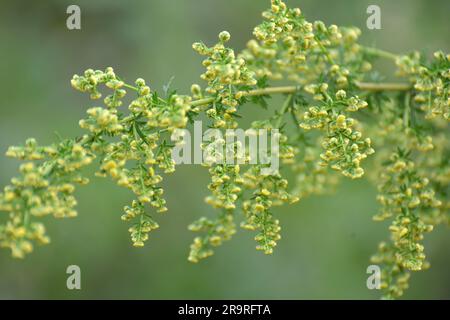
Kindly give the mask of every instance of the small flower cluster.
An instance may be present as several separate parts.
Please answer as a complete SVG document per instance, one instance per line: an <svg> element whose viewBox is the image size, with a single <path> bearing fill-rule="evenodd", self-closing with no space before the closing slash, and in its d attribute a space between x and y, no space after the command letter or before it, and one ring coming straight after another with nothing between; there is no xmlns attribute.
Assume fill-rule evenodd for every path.
<svg viewBox="0 0 450 320"><path fill-rule="evenodd" d="M173 93L166 99L162 99L157 92L151 92L150 86L147 86L145 80L140 78L135 81L138 97L131 102L129 106L130 112L135 115L140 115L147 120L148 126L154 128L165 128L172 132L176 129L185 127L188 122L188 115L191 110L191 97L183 95L178 95Z"/></svg>
<svg viewBox="0 0 450 320"><path fill-rule="evenodd" d="M279 169L274 171L268 168L271 164L258 164L251 167L243 174L242 187L247 190L251 191L251 197L242 202L242 210L246 219L241 224L241 228L252 231L259 231L254 239L258 244L255 249L263 251L266 254L272 254L277 241L281 239L280 233L281 229L279 220L274 218L272 208L286 203L291 204L297 202L299 198L291 194L288 190L288 181L281 176ZM293 158L295 157L294 148L288 143L288 138L285 134L272 130L275 129L280 130L279 125L283 115L276 113L272 121L256 121L252 123L252 132L258 132L262 129L268 130L273 135L278 135L278 151L274 149L273 145L265 151L268 153L266 157L271 158L273 152L278 152L278 156L282 163L286 165L292 164ZM292 100L290 96L286 100L285 106L290 107ZM269 170L269 174L265 173L264 170ZM274 120L276 124L271 124Z"/></svg>
<svg viewBox="0 0 450 320"><path fill-rule="evenodd" d="M206 160L205 165L209 167L212 182L208 186L212 194L205 199L207 203L224 212L215 220L201 219L190 226L190 230L205 233L205 237L196 237L191 247L190 260L196 262L213 254L212 246L218 246L225 240L229 240L235 232L234 219L231 213L236 209L236 202L242 199L242 208L246 220L240 226L248 230L258 230L259 232L255 238L258 243L257 249L263 251L267 254L271 254L277 242L280 238L280 230L279 221L274 219L270 209L274 206L298 201L298 197L291 195L287 190L288 181L282 178L278 171L273 173L270 164L252 164L251 168L246 171L243 177L240 173L242 164L250 164L253 156L247 148L245 151L239 140L227 144L227 151L223 149L225 142L222 138L215 138L202 145L206 153ZM294 157L294 149L288 142L287 136L273 130L274 126L271 121L279 121L282 114L277 114L270 120L252 122L252 128L246 132L252 136L257 136L263 130L277 136L277 156L284 164L291 164ZM259 156L270 158L275 150L273 144L263 156L261 150ZM244 200L244 190L252 191L252 197L248 200ZM225 157L232 160L233 165L220 163ZM231 134L231 138L235 139L235 132L227 132L226 137ZM263 170L270 170L270 175ZM287 102L292 101L289 96Z"/></svg>
<svg viewBox="0 0 450 320"><path fill-rule="evenodd" d="M232 130L226 130L225 136L227 143L221 134L219 138L213 134L201 147L204 155L204 165L208 168L212 179L207 188L211 191L211 195L205 198L205 202L222 212L220 216L214 220L202 218L189 226L190 231L205 233L203 237L196 237L191 247L189 258L190 262L197 262L212 255L214 251L212 247L220 246L225 240L229 240L235 232L235 225L232 213L236 208L236 202L242 194L242 178L240 174L241 164L248 163L249 158L240 141L236 141ZM222 128L231 129L236 128L238 124L232 115L236 112L242 90L246 87L256 85L256 81L246 67L243 59L235 59L234 51L224 47L224 43L228 41L230 37L229 32L221 32L219 36L220 43L211 48L207 48L204 44L196 42L193 46L196 51L209 57L202 64L208 68L202 78L208 81L207 93L215 95L220 99L205 111L208 118L212 119L212 128L217 129ZM193 85L190 90L195 97L202 98L201 86Z"/></svg>
<svg viewBox="0 0 450 320"><path fill-rule="evenodd" d="M121 216L123 221L129 221L138 217L139 217L139 221L129 228L129 231L131 235L131 239L135 247L143 247L146 240L148 240L148 233L160 227L145 211L145 208L142 202L137 201L133 201L131 206L127 206L124 208L125 214Z"/></svg>
<svg viewBox="0 0 450 320"><path fill-rule="evenodd" d="M290 194L287 190L288 185L288 181L279 174L267 175L262 174L263 166L257 165L250 168L243 176L243 186L249 190L254 190L251 198L242 203L242 207L246 220L241 225L242 228L253 231L257 230L258 234L254 237L258 244L256 249L262 251L266 254L272 254L278 240L281 239L279 220L274 218L271 209L274 206L278 206L284 203L293 203L298 202L299 198Z"/></svg>
<svg viewBox="0 0 450 320"><path fill-rule="evenodd" d="M360 162L375 152L372 147L370 138L362 139L362 133L354 128L357 124L355 119L346 116L344 112L354 112L366 107L367 103L361 100L356 96L347 99L345 90L339 90L336 94L336 99L332 100L328 95L328 102L318 107L309 107L307 111L302 115L300 126L304 130L319 129L327 132L321 144L325 151L320 155L321 161L321 165L326 166L330 165L332 169L339 171L345 176L353 178L361 178L364 172ZM313 85L304 89L316 96L326 95L327 84L317 87Z"/></svg>
<svg viewBox="0 0 450 320"><path fill-rule="evenodd" d="M378 247L378 252L371 257L371 262L375 264L384 266L381 272L381 278L380 289L384 291L383 299L395 299L401 297L409 286L409 280L411 275L410 271L403 266L398 260L396 256L397 249L394 245L385 242L381 242ZM425 269L429 265L424 261L422 268Z"/></svg>
<svg viewBox="0 0 450 320"><path fill-rule="evenodd" d="M430 152L437 151L434 139L439 135L432 135L430 128L427 127L427 123L423 122L422 129L419 130L412 125L411 120L417 117L415 110L409 105L404 107L404 109L398 107L397 102L392 100L383 104L383 109L376 113L379 120L378 126L372 128L370 133L374 138L374 145L379 146L394 145L406 150L414 151L415 154L421 154L426 155L426 158L434 158L429 155ZM384 166L385 159L389 158L393 152L388 148L379 148L378 158L379 166ZM378 174L372 178L374 181L378 181ZM435 127L435 132L439 131Z"/></svg>
<svg viewBox="0 0 450 320"><path fill-rule="evenodd" d="M80 170L91 163L95 157L81 145L72 140L66 140L56 145L44 147L38 146L34 139L28 139L23 147L11 147L7 152L8 156L28 161L20 166L21 177L13 178L10 185L4 188L4 192L0 194L0 210L9 214L9 218L5 225L0 225L0 246L11 249L13 257L22 258L33 249L32 241L41 244L47 244L50 240L45 234L45 226L35 220L52 214L56 218L76 217L77 213L74 209L77 203L73 195L75 188L74 184L85 184L89 181L80 175Z"/></svg>
<svg viewBox="0 0 450 320"><path fill-rule="evenodd" d="M429 180L418 175L413 162L408 158L408 154L401 150L392 155L384 173L381 174L378 199L382 206L379 214L374 217L375 221L383 220L393 217L393 222L389 229L391 232L391 236L395 249L395 255L397 263L409 270L421 270L425 256L423 252L424 248L420 242L423 238L423 234L432 230L433 226L424 223L422 217L423 211L429 208L439 208L443 203L436 198L435 192L429 185Z"/></svg>
<svg viewBox="0 0 450 320"><path fill-rule="evenodd" d="M104 132L108 133L113 135L120 134L124 128L119 122L116 112L104 108L98 107L88 109L87 113L89 117L86 119L80 120L79 124L81 128L86 129L94 134L98 134Z"/></svg>
<svg viewBox="0 0 450 320"><path fill-rule="evenodd" d="M445 224L450 227L450 148L447 143L448 135L444 129L442 133L434 135L433 144L434 148L428 152L421 154L417 161L417 169L420 175L428 177L431 187L435 190L436 196L442 203L441 207L429 209L424 212L423 219L425 223L434 225Z"/></svg>
<svg viewBox="0 0 450 320"><path fill-rule="evenodd" d="M191 109L190 105L192 97L172 94L168 100L156 99L157 95L153 94L153 102L149 108L145 110L144 114L148 121L148 126L156 128L168 128L169 131L174 131L175 129L187 127L188 119L188 113Z"/></svg>
<svg viewBox="0 0 450 320"><path fill-rule="evenodd" d="M370 155L374 153L374 149L371 146L371 142L370 138L362 139L359 131L351 129L355 121L351 118L347 118L343 115L336 116L333 116L328 124L328 134L322 143L322 146L326 151L320 155L323 166L330 165L332 169L342 172L343 175L353 179L362 177L364 170L361 166L361 161L365 159Z"/></svg>
<svg viewBox="0 0 450 320"><path fill-rule="evenodd" d="M229 240L236 231L233 214L233 212L236 208L236 203L238 199L242 194L242 178L240 174L240 165L215 164L211 164L209 170L211 177L211 182L208 187L212 194L205 198L205 202L209 204L213 207L221 211L220 216L213 220L204 218L201 218L189 226L189 230L196 232L201 232L206 235L196 237L190 248L189 261L193 262L197 262L212 255L214 252L212 248L221 245L224 241Z"/></svg>
<svg viewBox="0 0 450 320"><path fill-rule="evenodd" d="M242 58L236 58L235 54L233 49L227 48L224 44L230 40L230 34L224 31L219 34L220 42L209 49L204 43L194 43L193 47L198 53L208 57L202 62L206 68L206 72L200 77L208 82L208 87L204 90L209 94L217 96L219 103L225 106L225 113L230 115L236 112L236 108L239 103L238 99L242 95L242 91L246 91L248 87L255 86L257 82L254 77L254 74L246 67L246 61Z"/></svg>
<svg viewBox="0 0 450 320"><path fill-rule="evenodd" d="M443 125L435 126L433 120L422 118L422 111L414 105L414 101L408 93L401 96L398 101L392 100L385 103L378 113L379 125L373 128L371 134L374 138L374 142L380 151L377 156L376 168L370 178L379 186L380 193L378 199L382 206L380 212L373 218L377 221L388 219L394 219L390 228L392 244L381 243L377 254L372 258L373 262L383 265L382 274L382 288L385 293L385 298L397 298L401 296L408 285L411 270L425 269L429 267L429 263L424 260L423 246L420 241L424 233L432 230L433 226L449 222L448 192L450 185L450 165L448 158L447 128ZM394 155L390 148L380 146L392 146L400 148ZM403 108L399 106L399 101L404 103Z"/></svg>
<svg viewBox="0 0 450 320"><path fill-rule="evenodd" d="M122 103L120 99L126 95L126 92L123 88L124 82L119 79L112 68L108 67L105 71L99 70L88 69L85 71L83 76L74 75L71 81L71 84L73 88L80 91L89 93L91 99L100 99L102 95L99 90L98 86L103 84L114 92L107 96L104 100L105 105L112 108L118 108Z"/></svg>
<svg viewBox="0 0 450 320"><path fill-rule="evenodd" d="M356 43L361 32L358 28L340 28L335 25L326 26L321 20L313 23L307 22L299 8L289 9L282 0L271 0L272 8L263 13L265 21L254 29L254 34L256 38L248 42L247 47L240 56L247 60L250 67L259 78L265 76L274 80L280 80L284 78L304 84L310 84L316 82L326 74L330 79L332 84L342 88L346 87L363 73L371 70L371 64L365 59L361 47Z"/></svg>
<svg viewBox="0 0 450 320"><path fill-rule="evenodd" d="M233 214L233 211L224 209L219 217L215 220L211 220L204 217L201 218L189 226L189 230L195 232L201 232L205 234L203 237L196 237L193 242L190 248L190 253L188 259L191 262L196 263L214 254L212 247L216 247L220 245L225 241L230 240L232 236L236 231Z"/></svg>
<svg viewBox="0 0 450 320"><path fill-rule="evenodd" d="M312 32L312 24L304 21L300 9L290 9L281 1L273 0L271 9L264 12L263 17L267 20L254 29L254 34L257 40L252 40L248 42L247 49L240 55L249 62L250 66L254 67L258 77L266 76L270 78L280 80L283 76L283 72L294 73L304 71L305 59L306 59L304 50L309 47L314 36ZM283 50L278 50L277 43L281 41Z"/></svg>
<svg viewBox="0 0 450 320"><path fill-rule="evenodd" d="M240 165L231 165L221 164L210 167L209 171L211 175L211 182L208 186L208 189L213 193L204 200L209 204L216 208L221 208L229 210L235 209L235 203L241 191L239 184L241 182L240 169Z"/></svg>
<svg viewBox="0 0 450 320"><path fill-rule="evenodd" d="M240 164L245 162L245 155L239 141L228 143L225 147L225 140L221 137L211 136L209 141L201 145L205 157L204 165L208 167L212 182L208 185L211 195L205 198L206 203L222 211L220 216L214 220L202 218L189 226L190 231L205 233L205 236L197 236L191 246L189 259L192 263L213 255L212 247L220 246L224 240L229 240L235 232L235 226L232 213L236 206L236 202L242 192L239 185L242 179L240 175ZM208 70L200 77L208 82L208 86L205 90L207 94L215 95L216 101L206 111L206 116L213 121L212 127L216 129L221 128L234 129L238 125L233 115L237 110L239 102L236 94L245 88L256 84L252 73L247 70L245 59L237 59L233 50L223 46L230 38L230 34L224 31L219 34L220 42L211 48L202 43L194 43L193 47L198 53L207 57L202 63ZM192 85L191 91L195 98L202 98L203 94L199 85Z"/></svg>
<svg viewBox="0 0 450 320"><path fill-rule="evenodd" d="M339 180L337 175L330 174L325 166L320 165L317 159L320 159L321 149L314 146L310 146L306 145L295 153L299 155L295 162L292 169L296 176L295 181L295 185L292 191L292 193L301 199L314 194L319 195L329 193L338 184Z"/></svg>
<svg viewBox="0 0 450 320"><path fill-rule="evenodd" d="M445 55L442 51L434 52L435 59L429 66L425 66L422 62L422 58L418 51L406 56L402 56L397 59L398 73L402 76L407 76L414 85L414 89L418 91L413 100L419 104L419 108L426 113L426 119L433 119L439 116L450 122L450 54Z"/></svg>
<svg viewBox="0 0 450 320"><path fill-rule="evenodd" d="M254 33L258 41L252 40L248 45L248 49L243 52L242 56L249 61L249 66L256 69L260 72L257 76L267 76L274 80L282 79L284 74L290 79L305 85L304 89L310 96L312 101L320 101L322 105L310 107L303 114L300 125L304 130L317 129L326 130L327 134L322 143L325 151L321 156L323 165L329 165L334 169L340 171L346 176L357 179L363 175L364 171L360 165L361 161L374 152L370 144L370 139L361 139L361 133L354 129L355 120L346 116L346 112L355 112L368 106L367 102L343 90L353 87L356 81L362 78L363 74L371 69L371 64L364 59L364 55L357 41L361 32L356 28L339 28L334 25L327 27L320 21L311 24L305 20L299 9L288 9L282 1L273 0L271 9L263 14L266 21L255 29ZM322 80L328 78L328 83Z"/></svg>
<svg viewBox="0 0 450 320"><path fill-rule="evenodd" d="M175 163L171 155L173 146L169 144L164 136L164 131L172 132L187 125L191 98L170 93L166 100L162 98L152 90L141 77L135 81L135 86L127 85L116 76L110 67L104 72L87 70L84 77L75 76L72 83L75 88L83 92L90 92L93 99L98 89L98 85L103 83L107 87L114 90L113 94L107 97L104 101L106 108L96 107L88 110L88 119L80 121L80 126L90 132L82 138L91 150L101 155L101 165L97 175L103 177L108 175L116 181L118 185L130 190L138 197L131 205L124 208L125 214L121 216L124 221L136 221L129 229L133 246L142 247L148 238L148 233L159 227L150 215L146 213L145 206L149 205L161 213L167 211L166 202L163 196L163 189L159 186L163 178L156 171L160 170L167 174L175 171ZM137 97L130 102L128 108L129 114L125 115L117 110L122 103L117 102L116 98L125 96L126 92L119 91L124 87L130 88L137 92ZM114 105L110 104L111 100L116 101Z"/></svg>
<svg viewBox="0 0 450 320"><path fill-rule="evenodd" d="M201 145L204 152L204 165L209 167L209 172L211 176L211 181L207 187L212 193L205 198L205 202L217 209L221 210L220 216L213 220L205 218L201 218L189 226L189 230L196 232L201 232L205 236L197 236L194 240L190 248L189 261L193 262L197 262L212 255L214 252L212 248L221 245L224 241L229 240L236 231L233 215L233 212L236 208L236 202L242 193L240 185L242 181L240 174L240 163L244 163L242 160L243 153L238 141L231 143L225 148L225 141L220 137L212 137L209 141Z"/></svg>

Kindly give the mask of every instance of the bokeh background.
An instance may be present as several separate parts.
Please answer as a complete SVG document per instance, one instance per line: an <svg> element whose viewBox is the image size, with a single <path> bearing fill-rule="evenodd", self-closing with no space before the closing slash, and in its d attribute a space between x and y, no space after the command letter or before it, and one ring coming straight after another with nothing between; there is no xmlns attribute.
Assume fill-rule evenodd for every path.
<svg viewBox="0 0 450 320"><path fill-rule="evenodd" d="M215 214L202 200L207 193L208 172L200 166L183 166L164 182L170 212L157 218L162 228L153 233L145 249L135 249L131 247L126 225L119 219L123 208L133 196L107 179L93 178L92 184L78 189L79 217L71 220L45 219L52 242L50 246L39 247L23 261L13 260L5 249L0 252L0 298L49 299L287 299L370 299L379 297L379 292L366 289L366 268L379 240L387 238L386 225L372 222L371 217L377 210L374 187L362 180L343 183L334 196L312 197L294 206L281 208L276 211L283 225L283 237L273 256L266 256L255 250L251 232L241 231L229 242L217 249L215 256L195 266L186 261L189 245L194 235L185 227L199 216ZM21 144L27 137L36 137L40 143L50 143L56 139L55 132L68 137L81 134L77 122L91 104L87 97L71 89L69 82L72 75L90 67L102 69L111 65L125 79L145 78L157 91L174 75L173 85L181 92L188 92L191 83L200 82L201 59L190 47L194 41L202 40L211 45L219 32L225 29L232 33L231 45L240 51L250 37L253 27L260 22L262 10L268 7L269 1L244 0L132 0L126 1L86 0L8 1L2 0L0 14L0 150L3 155L9 145ZM439 49L449 52L449 0L338 0L289 0L288 5L301 7L309 20L321 19L328 24L355 25L363 29L362 41L398 53L419 49L428 52ZM404 298L450 299L450 233L447 227L440 227L424 240L432 269L413 275L410 288ZM72 264L80 265L82 272L82 291L66 290L66 267ZM66 27L66 7L77 3L82 9L82 30L69 31ZM378 4L382 10L382 30L369 31L366 27L366 8L371 4ZM18 163L0 155L0 186L5 185L16 172ZM388 63L378 65L384 72L392 73L393 66ZM249 107L248 116L259 117L258 109Z"/></svg>

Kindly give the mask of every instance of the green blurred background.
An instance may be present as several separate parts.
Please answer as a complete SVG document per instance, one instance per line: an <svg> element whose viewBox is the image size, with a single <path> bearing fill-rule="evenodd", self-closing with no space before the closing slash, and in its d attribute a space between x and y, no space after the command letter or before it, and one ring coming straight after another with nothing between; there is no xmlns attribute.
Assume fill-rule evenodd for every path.
<svg viewBox="0 0 450 320"><path fill-rule="evenodd" d="M283 237L273 256L266 256L255 250L251 232L241 231L229 242L216 250L216 255L199 264L189 264L186 258L193 235L185 227L199 216L215 214L202 200L207 193L208 172L200 166L183 166L164 182L170 212L157 218L162 228L153 233L144 250L131 247L126 225L120 219L122 208L132 199L131 195L107 179L93 178L92 184L78 189L79 217L71 220L45 219L53 242L49 246L39 247L23 261L13 260L5 249L0 252L0 298L87 299L311 299L370 299L379 297L379 292L366 289L366 268L379 240L387 238L386 225L372 222L371 217L376 211L375 189L365 181L345 182L334 196L312 197L294 206L277 209L283 228ZM269 1L218 0L42 1L4 1L0 2L0 153L4 153L10 144L20 144L28 137L36 137L40 143L50 143L56 139L55 132L68 137L81 134L77 123L91 103L86 96L72 90L69 83L71 76L89 67L98 68L113 66L119 75L128 80L143 76L156 91L174 75L173 85L181 92L188 92L191 83L200 82L201 59L190 47L194 41L202 40L209 44L214 43L218 33L225 29L232 33L231 45L240 51L251 36L253 27L260 22L262 10L268 7ZM449 51L449 24L450 0L382 0L290 0L287 4L301 7L309 20L321 19L328 24L355 25L363 30L362 42L400 53L416 49L432 52L437 49ZM450 231L440 226L425 241L432 269L413 275L410 288L404 298L450 298ZM71 264L80 265L82 272L82 291L66 290L66 267ZM66 7L77 3L82 9L82 30L69 31L66 27ZM366 8L371 4L378 4L382 10L382 30L369 31L366 27ZM17 169L17 162L0 156L0 186L6 185ZM384 72L392 73L393 66L389 63L378 65ZM257 116L254 107L247 114Z"/></svg>

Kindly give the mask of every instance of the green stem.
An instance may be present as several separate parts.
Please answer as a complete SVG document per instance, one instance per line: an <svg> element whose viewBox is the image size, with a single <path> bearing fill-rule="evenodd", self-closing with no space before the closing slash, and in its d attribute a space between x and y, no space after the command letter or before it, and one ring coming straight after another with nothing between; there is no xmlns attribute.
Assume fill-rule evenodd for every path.
<svg viewBox="0 0 450 320"><path fill-rule="evenodd" d="M405 104L404 109L403 120L405 128L411 127L410 126L410 116L411 112L410 103L410 95L406 93L404 103Z"/></svg>
<svg viewBox="0 0 450 320"><path fill-rule="evenodd" d="M357 82L356 85L360 90L376 92L383 91L408 91L412 89L411 85L406 83L379 83ZM301 88L298 86L281 86L279 87L271 87L260 89L251 90L243 93L243 97L254 96L258 96L276 94L292 94L298 91ZM207 105L215 101L215 97L207 97L197 100L193 101L191 104L192 107L196 107L200 106Z"/></svg>
<svg viewBox="0 0 450 320"><path fill-rule="evenodd" d="M361 82L357 82L356 85L360 90L376 92L383 91L408 91L412 89L411 85L406 83L377 83ZM277 87L269 87L260 89L256 89L245 92L242 95L243 97L260 96L276 94L292 94L300 90L300 86L281 86ZM214 97L206 97L201 99L195 100L191 102L191 107L197 107L210 104L214 102L216 98ZM138 90L137 88L131 85L125 83L124 86L133 90ZM396 56L380 50L375 50L389 55Z"/></svg>
<svg viewBox="0 0 450 320"><path fill-rule="evenodd" d="M282 120L284 115L287 111L291 104L292 98L292 94L289 94L284 103L281 110L279 112L279 116L275 125L275 128L280 128Z"/></svg>
<svg viewBox="0 0 450 320"><path fill-rule="evenodd" d="M325 48L320 39L316 36L317 37L314 37L323 55L325 55L325 56L330 64L335 65L335 63L333 59L326 48Z"/></svg>
<svg viewBox="0 0 450 320"><path fill-rule="evenodd" d="M138 88L129 84L125 83L124 84L123 86L127 88L131 89L135 91L138 91Z"/></svg>
<svg viewBox="0 0 450 320"><path fill-rule="evenodd" d="M23 215L23 225L26 230L28 230L28 229L30 222L30 215L28 209L26 210L25 211Z"/></svg>
<svg viewBox="0 0 450 320"><path fill-rule="evenodd" d="M192 101L191 105L192 107L196 107L204 105L207 105L213 102L214 102L215 98L213 97L209 97L207 98L200 99L198 100Z"/></svg>
<svg viewBox="0 0 450 320"><path fill-rule="evenodd" d="M361 82L357 82L357 85L359 89L366 91L378 92L381 91L408 91L412 89L411 85L407 83L375 83Z"/></svg>
<svg viewBox="0 0 450 320"><path fill-rule="evenodd" d="M377 57L386 58L394 61L395 62L399 56L390 52L379 49L368 47L362 47L363 51L364 51L370 55L376 56Z"/></svg>

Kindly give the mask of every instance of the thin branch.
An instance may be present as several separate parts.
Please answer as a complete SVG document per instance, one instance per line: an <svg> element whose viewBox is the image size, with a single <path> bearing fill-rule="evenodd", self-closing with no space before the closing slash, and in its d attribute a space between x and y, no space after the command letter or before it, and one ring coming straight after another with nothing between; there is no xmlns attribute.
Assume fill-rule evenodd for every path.
<svg viewBox="0 0 450 320"><path fill-rule="evenodd" d="M356 85L360 90L376 92L383 91L408 91L412 89L411 85L406 83L379 83L357 82ZM278 87L270 87L261 89L257 89L242 93L242 96L259 96L275 94L291 94L296 92L300 90L300 86L282 86ZM191 107L196 107L209 104L214 102L215 97L207 97L202 99L196 100L191 103Z"/></svg>
<svg viewBox="0 0 450 320"><path fill-rule="evenodd" d="M384 50L368 47L362 47L363 52L364 51L370 55L378 57L385 58L392 60L395 62L399 56L397 55Z"/></svg>
<svg viewBox="0 0 450 320"><path fill-rule="evenodd" d="M358 82L357 85L359 89L366 91L408 91L412 89L411 85L407 83L374 83L362 82Z"/></svg>
<svg viewBox="0 0 450 320"><path fill-rule="evenodd" d="M275 128L280 128L284 115L287 111L289 108L291 104L293 95L291 94L290 94L285 101L282 108L279 113L277 121L275 125Z"/></svg>

